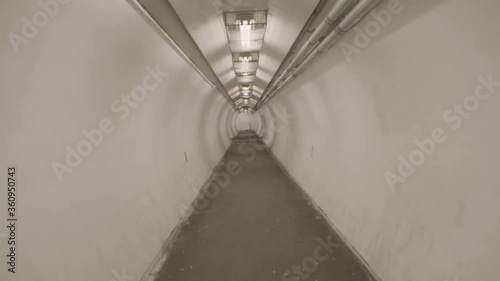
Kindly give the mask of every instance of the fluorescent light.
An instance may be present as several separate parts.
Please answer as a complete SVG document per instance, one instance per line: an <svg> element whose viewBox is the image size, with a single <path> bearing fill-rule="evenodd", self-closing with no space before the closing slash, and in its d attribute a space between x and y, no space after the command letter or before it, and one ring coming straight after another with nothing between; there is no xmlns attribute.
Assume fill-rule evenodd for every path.
<svg viewBox="0 0 500 281"><path fill-rule="evenodd" d="M258 62L234 62L233 64L235 72L238 73L255 73L257 70L258 66Z"/></svg>
<svg viewBox="0 0 500 281"><path fill-rule="evenodd" d="M251 35L252 26L255 22L255 20L253 19L249 20L251 21L245 20L241 21L240 24L239 28L240 30L240 38L242 47L247 47L250 45Z"/></svg>
<svg viewBox="0 0 500 281"><path fill-rule="evenodd" d="M237 73L237 74L236 78L238 83L242 84L246 84L253 83L255 79L255 73Z"/></svg>
<svg viewBox="0 0 500 281"><path fill-rule="evenodd" d="M240 31L240 39L242 47L248 47L250 43L251 27L246 20L242 22L239 27Z"/></svg>
<svg viewBox="0 0 500 281"><path fill-rule="evenodd" d="M225 24L228 26L236 25L243 20L249 20L253 19L255 24L266 24L267 22L267 11L261 10L259 11L248 11L226 12L225 15Z"/></svg>
<svg viewBox="0 0 500 281"><path fill-rule="evenodd" d="M234 53L249 52L260 52L263 46L263 40L252 40L246 41L245 45L244 47L240 40L235 40L237 41L231 41L229 42L231 50Z"/></svg>
<svg viewBox="0 0 500 281"><path fill-rule="evenodd" d="M252 56L240 56L239 59L240 62L248 63L249 62L252 60Z"/></svg>
<svg viewBox="0 0 500 281"><path fill-rule="evenodd" d="M233 62L241 62L246 61L248 60L250 62L256 61L255 62L259 60L259 53L257 52L252 52L248 53L234 53L233 56Z"/></svg>
<svg viewBox="0 0 500 281"><path fill-rule="evenodd" d="M253 84L256 78L256 74L259 64L260 51L262 50L267 23L267 11L239 11L237 12L225 12L225 23L227 32L227 36L233 59L233 65L236 76L236 80L240 87L239 91L240 93L239 98L235 103L252 104L256 103L251 99ZM246 110L248 110L248 106L243 106Z"/></svg>

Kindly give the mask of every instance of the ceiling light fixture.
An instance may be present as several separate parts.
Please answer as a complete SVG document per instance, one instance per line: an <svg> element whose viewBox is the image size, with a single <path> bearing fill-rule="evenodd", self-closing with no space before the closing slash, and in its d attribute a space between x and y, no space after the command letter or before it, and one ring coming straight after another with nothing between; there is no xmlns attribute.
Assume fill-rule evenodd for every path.
<svg viewBox="0 0 500 281"><path fill-rule="evenodd" d="M240 56L239 59L240 62L248 63L249 62L253 59L252 58L251 56Z"/></svg>
<svg viewBox="0 0 500 281"><path fill-rule="evenodd" d="M233 65L237 81L240 86L240 97L247 97L241 101L246 104L250 103L250 98L258 67L260 52L262 48L267 24L267 11L241 11L237 12L225 12L225 22L229 44L233 57Z"/></svg>
<svg viewBox="0 0 500 281"><path fill-rule="evenodd" d="M242 47L246 47L250 46L251 35L252 27L255 23L255 22L254 18L250 20L238 20L237 23L239 23L240 37Z"/></svg>

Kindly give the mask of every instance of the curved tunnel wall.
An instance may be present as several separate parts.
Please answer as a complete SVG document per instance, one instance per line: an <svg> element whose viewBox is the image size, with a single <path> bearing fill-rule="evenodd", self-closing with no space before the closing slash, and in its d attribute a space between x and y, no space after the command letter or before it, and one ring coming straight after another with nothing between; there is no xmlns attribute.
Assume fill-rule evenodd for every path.
<svg viewBox="0 0 500 281"><path fill-rule="evenodd" d="M0 114L1 134L1 166L17 165L20 182L18 192L20 224L18 235L20 253L18 257L19 271L13 280L110 280L116 277L112 272L140 278L183 215L183 209L190 204L229 145L231 140L224 122L235 114L228 104L174 51L163 41L124 0L87 0L58 5L59 11L25 44L19 44L19 53L15 54L7 36L1 36L2 97ZM2 4L0 33L5 35L12 31L21 34L22 17L30 18L43 9L34 1L7 1ZM2 262L0 275L7 274L6 264ZM8 210L4 200L0 201L1 210ZM5 221L6 212L0 212L0 220ZM1 243L2 253L6 253L6 243ZM57 166L61 179L56 175L53 165ZM90 138L83 134L88 129ZM76 155L80 150L85 156Z"/></svg>
<svg viewBox="0 0 500 281"><path fill-rule="evenodd" d="M304 73L291 83L261 111L279 112L281 108L294 116L284 124L276 113L267 119L277 124L266 141L278 158L383 280L465 280L494 279L500 272L495 263L500 257L500 237L492 235L500 230L498 177L500 132L497 123L500 116L499 83L487 80L500 81L500 39L497 28L500 22L496 13L500 8L499 1L384 1L376 9L377 14L388 10L389 3L399 2L398 13L367 41L355 31L349 33ZM362 31L373 27L374 16L369 14L358 26ZM342 43L357 47L349 61L340 47ZM464 115L455 111L454 104L463 104Z"/></svg>
<svg viewBox="0 0 500 281"><path fill-rule="evenodd" d="M457 113L443 120L443 114L475 93L481 83L478 76L500 80L496 10L500 8L496 1L400 1L400 12L364 47L351 54L352 61L348 64L338 44L257 113L257 129L277 157L374 269L383 280L464 280L493 279L499 275L497 264L500 240L485 234L499 232L498 180L495 176L500 157L497 147L500 136L493 121L499 118L496 95L486 99L457 127ZM8 36L1 37L2 86L0 146L10 148L0 158L3 167L14 164L22 175L19 192L22 230L18 233L24 254L19 256L23 269L16 275L18 279L59 280L108 280L124 268L129 276L140 277L182 216L182 211L192 200L238 131L237 115L217 93L189 66L122 0L101 1L87 0L61 4L59 12L49 20L50 30L42 28L14 55ZM430 138L436 128L442 128L447 136L414 172L391 189L385 177L387 170L399 176L400 155L406 158L418 148L414 141ZM30 17L42 9L34 2L10 2L3 3L1 33L21 32L23 16ZM147 66L169 74L137 102L130 106L120 98L142 83L148 73ZM91 134L96 145L79 148L87 154L78 162L74 155L69 158L73 166L67 165L67 146L74 151L82 141L91 141L81 131L95 132L101 126L110 133ZM65 165L70 172L64 173L60 183L52 165L56 162ZM357 32L350 32L341 41L353 45L357 37ZM364 29L374 18L370 15L358 25ZM376 11L386 10L390 1L383 1ZM491 83L480 90L483 97L491 87ZM0 219L5 220L5 212L0 212ZM6 209L3 199L0 208Z"/></svg>
<svg viewBox="0 0 500 281"><path fill-rule="evenodd" d="M236 115L235 122L236 130L239 131L250 130L257 131L259 128L260 124L260 120L258 115L257 114L249 113L240 113Z"/></svg>

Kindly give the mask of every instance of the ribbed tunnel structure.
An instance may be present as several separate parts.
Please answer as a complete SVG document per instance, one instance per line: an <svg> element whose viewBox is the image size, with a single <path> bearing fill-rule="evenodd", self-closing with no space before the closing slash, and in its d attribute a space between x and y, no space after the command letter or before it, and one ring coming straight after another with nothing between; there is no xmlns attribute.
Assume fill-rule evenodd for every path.
<svg viewBox="0 0 500 281"><path fill-rule="evenodd" d="M4 0L0 5L0 168L0 227L0 280L81 281L315 280L356 281L438 281L495 280L500 274L500 182L499 178L500 58L500 2L493 0L385 0L379 1L303 0L63 0L17 1Z"/></svg>

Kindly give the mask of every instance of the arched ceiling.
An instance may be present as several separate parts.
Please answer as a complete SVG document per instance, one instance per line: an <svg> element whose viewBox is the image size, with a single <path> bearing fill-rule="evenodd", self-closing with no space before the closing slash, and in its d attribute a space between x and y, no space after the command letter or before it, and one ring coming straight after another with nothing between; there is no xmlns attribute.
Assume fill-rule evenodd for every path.
<svg viewBox="0 0 500 281"><path fill-rule="evenodd" d="M318 4L319 0L210 0L169 0L170 3L195 42L228 92L238 108L253 107L264 91ZM249 56L246 51L230 46L226 16L248 14L257 11L265 11L265 30L262 48ZM237 62L244 58L251 57L252 63L256 63L255 78L252 71L245 77L235 74L240 70ZM246 86L250 88L249 96L245 94ZM255 13L253 17L261 17L262 13ZM238 51L244 51L242 56ZM255 25L252 29L256 31Z"/></svg>

